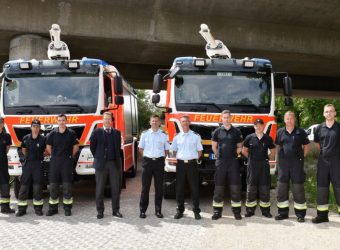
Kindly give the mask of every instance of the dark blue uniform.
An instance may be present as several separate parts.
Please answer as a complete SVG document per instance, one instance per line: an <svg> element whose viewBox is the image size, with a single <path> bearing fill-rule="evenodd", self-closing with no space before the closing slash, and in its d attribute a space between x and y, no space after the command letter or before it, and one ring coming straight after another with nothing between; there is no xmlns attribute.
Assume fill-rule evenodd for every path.
<svg viewBox="0 0 340 250"><path fill-rule="evenodd" d="M251 215L254 214L257 204L257 198L259 192L260 206L263 215L267 215L270 214L270 186L271 182L269 160L268 153L268 149L272 149L276 147L275 146L272 139L268 134L264 134L260 140L255 133L254 133L247 136L244 141L244 147L248 148L249 156L248 156L247 179L247 191L246 208L247 214Z"/></svg>
<svg viewBox="0 0 340 250"><path fill-rule="evenodd" d="M49 211L47 215L52 215L58 212L59 194L59 184L62 183L63 187L63 202L65 211L70 211L72 207L73 201L72 191L73 171L73 159L72 154L73 150L73 146L78 144L77 136L75 132L71 129L67 128L64 133L60 133L58 127L48 135L46 144L52 146L52 148L49 177L50 188Z"/></svg>
<svg viewBox="0 0 340 250"><path fill-rule="evenodd" d="M6 211L10 211L9 207L10 201L10 189L9 180L8 165L7 150L7 146L11 145L12 143L11 136L3 130L0 134L0 191L1 197L0 195L1 212L7 213L6 212ZM13 211L11 210L11 213L15 212Z"/></svg>
<svg viewBox="0 0 340 250"><path fill-rule="evenodd" d="M318 216L329 219L328 218L329 186L331 181L333 187L337 205L338 205L338 211L340 214L340 123L334 122L333 126L329 128L325 123L320 124L315 130L314 134L315 136L314 141L320 144L320 153L317 165L317 210Z"/></svg>
<svg viewBox="0 0 340 250"><path fill-rule="evenodd" d="M23 138L22 142L21 147L27 150L24 163L22 169L23 172L20 180L21 184L18 200L18 204L19 212L26 213L27 206L27 202L29 190L30 185L33 184L33 202L34 208L37 214L42 214L37 211L41 211L43 206L43 193L42 189L43 179L43 174L42 163L46 146L46 141L44 135L39 135L35 138L32 137L32 134L28 134Z"/></svg>
<svg viewBox="0 0 340 250"><path fill-rule="evenodd" d="M214 179L215 185L213 201L213 206L214 212L213 219L218 219L221 215L223 209L224 201L224 191L227 179L229 184L232 210L234 214L241 214L241 182L239 162L237 157L237 144L242 142L242 135L239 129L232 126L227 130L223 125L214 131L211 140L218 143L218 152L216 156L216 163L215 161L216 169Z"/></svg>
<svg viewBox="0 0 340 250"><path fill-rule="evenodd" d="M289 182L292 181L292 189L294 201L294 208L297 218L305 218L307 206L306 203L304 185L305 180L304 163L304 151L303 146L309 144L308 137L304 129L296 128L290 133L284 128L280 128L277 132L275 144L280 146L280 149L278 153L279 160L278 169L278 182L277 201L278 213L283 218L288 218L289 210Z"/></svg>

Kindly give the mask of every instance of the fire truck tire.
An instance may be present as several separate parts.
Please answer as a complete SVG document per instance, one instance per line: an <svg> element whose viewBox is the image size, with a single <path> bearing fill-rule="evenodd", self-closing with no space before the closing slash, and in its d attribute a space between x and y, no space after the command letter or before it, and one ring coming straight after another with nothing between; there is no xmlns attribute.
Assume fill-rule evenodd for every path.
<svg viewBox="0 0 340 250"><path fill-rule="evenodd" d="M164 172L163 189L163 195L165 199L175 199L176 197L176 174L171 172Z"/></svg>

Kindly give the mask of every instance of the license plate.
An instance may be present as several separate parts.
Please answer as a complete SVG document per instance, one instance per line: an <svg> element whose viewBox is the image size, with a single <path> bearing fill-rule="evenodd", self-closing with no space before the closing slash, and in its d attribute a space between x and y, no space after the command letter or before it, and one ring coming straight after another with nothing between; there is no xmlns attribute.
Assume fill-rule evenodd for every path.
<svg viewBox="0 0 340 250"><path fill-rule="evenodd" d="M212 160L216 160L216 155L212 153L209 155L209 159Z"/></svg>

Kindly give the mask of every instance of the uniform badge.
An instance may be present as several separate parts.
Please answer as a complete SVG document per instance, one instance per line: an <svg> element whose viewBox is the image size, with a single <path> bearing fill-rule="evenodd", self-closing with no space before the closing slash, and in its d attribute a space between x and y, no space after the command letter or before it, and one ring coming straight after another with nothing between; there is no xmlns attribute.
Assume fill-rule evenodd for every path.
<svg viewBox="0 0 340 250"><path fill-rule="evenodd" d="M38 142L37 145L38 149L40 146Z"/></svg>

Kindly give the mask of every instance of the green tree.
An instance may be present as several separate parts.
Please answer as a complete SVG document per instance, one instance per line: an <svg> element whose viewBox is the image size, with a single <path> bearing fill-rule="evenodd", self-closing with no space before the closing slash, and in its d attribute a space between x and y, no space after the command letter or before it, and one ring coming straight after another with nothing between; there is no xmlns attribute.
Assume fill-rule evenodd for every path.
<svg viewBox="0 0 340 250"><path fill-rule="evenodd" d="M279 110L279 116L281 116L281 120L279 117L278 122L280 127L283 126L283 120L282 118L285 110L291 110L295 112L298 117L299 121L301 127L306 128L314 124L318 124L324 121L323 113L323 109L324 105L329 103L334 104L335 108L340 112L340 100L330 99L311 98L293 97L294 107L284 107L284 97L280 96L276 98L276 109Z"/></svg>
<svg viewBox="0 0 340 250"><path fill-rule="evenodd" d="M138 115L139 127L140 131L142 131L150 127L149 124L150 115L155 114L161 115L161 110L151 103L151 98L149 94L144 90L136 90L137 94L138 106Z"/></svg>

